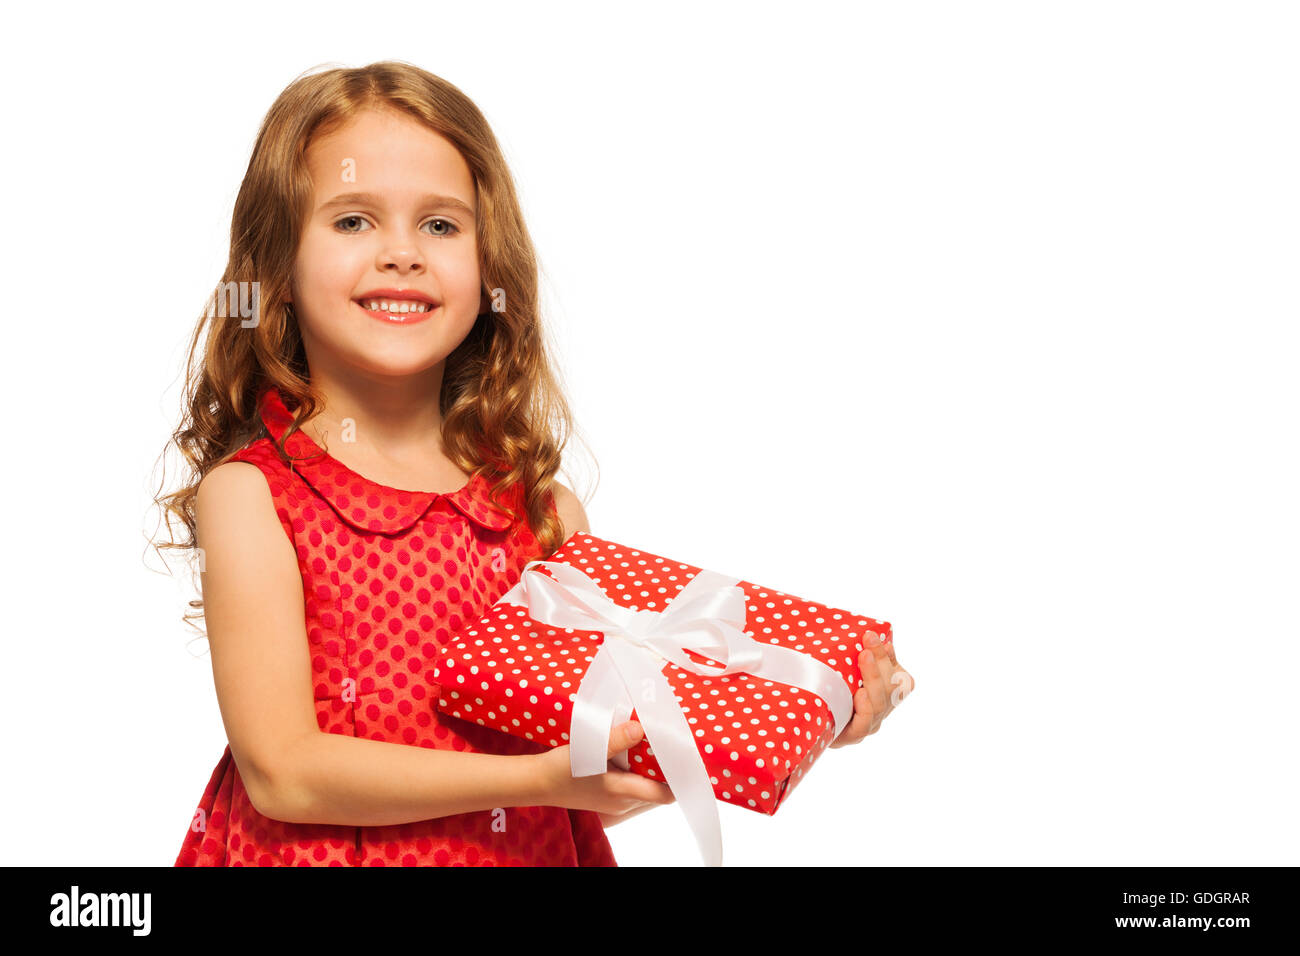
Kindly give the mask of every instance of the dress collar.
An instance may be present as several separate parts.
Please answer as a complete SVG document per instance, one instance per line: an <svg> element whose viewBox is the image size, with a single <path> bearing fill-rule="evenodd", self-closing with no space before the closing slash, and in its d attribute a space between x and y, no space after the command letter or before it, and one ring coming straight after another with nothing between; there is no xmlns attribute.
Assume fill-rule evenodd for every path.
<svg viewBox="0 0 1300 956"><path fill-rule="evenodd" d="M494 508L489 499L490 481L482 474L474 476L461 490L446 494L400 490L379 484L355 472L327 453L300 428L288 437L285 448L291 458L290 467L321 495L347 524L360 531L390 534L402 532L413 526L439 498L445 498L467 517L486 529L497 531L506 530L514 524L514 518ZM275 385L263 390L259 405L262 420L272 441L279 442L294 418Z"/></svg>

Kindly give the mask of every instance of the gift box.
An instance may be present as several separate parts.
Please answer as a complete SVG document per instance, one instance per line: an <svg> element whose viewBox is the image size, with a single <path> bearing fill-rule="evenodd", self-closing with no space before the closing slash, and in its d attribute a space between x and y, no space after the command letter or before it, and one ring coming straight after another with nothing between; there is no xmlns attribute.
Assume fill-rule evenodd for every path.
<svg viewBox="0 0 1300 956"><path fill-rule="evenodd" d="M891 641L891 624L575 531L548 560L529 562L516 585L483 616L446 641L435 656L434 677L440 686L438 709L456 717L553 747L569 744L576 777L606 771L610 727L629 719L639 720L646 736L615 763L670 786L710 866L721 864L721 840L715 800L773 815L852 716L852 693L862 685L858 659L869 636Z"/></svg>

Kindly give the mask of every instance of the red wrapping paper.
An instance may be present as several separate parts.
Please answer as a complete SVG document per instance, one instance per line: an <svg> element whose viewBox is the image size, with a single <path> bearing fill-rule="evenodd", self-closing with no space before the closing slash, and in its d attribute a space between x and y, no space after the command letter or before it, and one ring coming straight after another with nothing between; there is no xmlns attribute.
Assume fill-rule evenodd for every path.
<svg viewBox="0 0 1300 956"><path fill-rule="evenodd" d="M439 685L438 709L465 720L554 747L568 744L573 697L604 636L600 631L556 628L533 621L519 605L495 604L486 615L444 642L434 660L434 678ZM773 815L835 737L834 717L823 698L804 689L740 673L708 678L665 661L663 671L691 728L718 800ZM891 641L891 624L741 580L737 584L746 593L746 634L760 643L779 644L810 655L840 673L852 693L862 685L858 660L870 632ZM631 609L660 611L702 569L577 531L548 559L578 568L599 585L616 605ZM630 770L663 783L663 774L647 739L626 751ZM721 664L688 649L684 653L697 662Z"/></svg>

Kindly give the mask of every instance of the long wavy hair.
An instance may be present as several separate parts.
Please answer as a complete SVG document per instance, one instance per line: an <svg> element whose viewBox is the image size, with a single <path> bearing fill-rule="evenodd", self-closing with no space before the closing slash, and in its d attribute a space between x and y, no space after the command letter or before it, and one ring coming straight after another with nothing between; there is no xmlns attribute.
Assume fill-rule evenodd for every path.
<svg viewBox="0 0 1300 956"><path fill-rule="evenodd" d="M171 539L154 547L189 550L197 548L194 502L202 477L266 431L258 416L258 399L267 385L277 386L296 417L285 438L313 416L324 401L312 386L296 318L285 299L302 229L309 216L313 190L305 156L313 137L330 133L366 109L398 109L452 142L467 163L476 186L478 268L490 301L504 292L505 310L482 313L465 339L447 358L439 397L444 451L464 471L491 479L491 501L517 519L524 517L547 558L562 544L560 523L547 507L563 449L573 430L572 415L551 363L539 312L538 265L509 170L496 139L480 109L454 85L415 66L397 61L385 61L358 68L338 68L298 76L278 97L263 120L233 210L228 261L213 296L198 319L189 347L181 421L162 453L176 445L190 468L184 484L176 491L156 497ZM245 328L240 309L214 308L210 303L237 288L259 289L257 323ZM191 599L186 621L202 617L203 601ZM522 515L504 492L519 483ZM174 517L187 529L188 537L178 543L172 534ZM283 443L275 446L288 462Z"/></svg>

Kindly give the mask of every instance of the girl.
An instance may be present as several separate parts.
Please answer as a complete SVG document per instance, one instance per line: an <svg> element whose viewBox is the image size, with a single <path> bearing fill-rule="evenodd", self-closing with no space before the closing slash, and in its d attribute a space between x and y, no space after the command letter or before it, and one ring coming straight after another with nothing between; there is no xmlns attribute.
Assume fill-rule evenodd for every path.
<svg viewBox="0 0 1300 956"><path fill-rule="evenodd" d="M276 100L262 124L234 209L229 260L220 288L232 291L200 320L190 347L186 419L173 437L192 467L192 482L163 500L191 534L181 546L199 551L205 623L227 741L179 851L177 865L616 865L603 827L674 799L665 785L613 766L603 775L572 778L567 746L553 749L439 713L431 666L439 643L482 613L516 583L527 561L550 555L574 531L589 530L581 502L555 478L571 419L546 355L538 310L537 266L509 172L490 128L476 106L453 85L408 64L384 62L299 77ZM887 691L898 669L889 647L863 651L865 686L855 694L855 716L836 746L872 734L899 696ZM610 758L640 741L641 729L632 721L611 730ZM201 361L193 362L204 321L211 323Z"/></svg>

